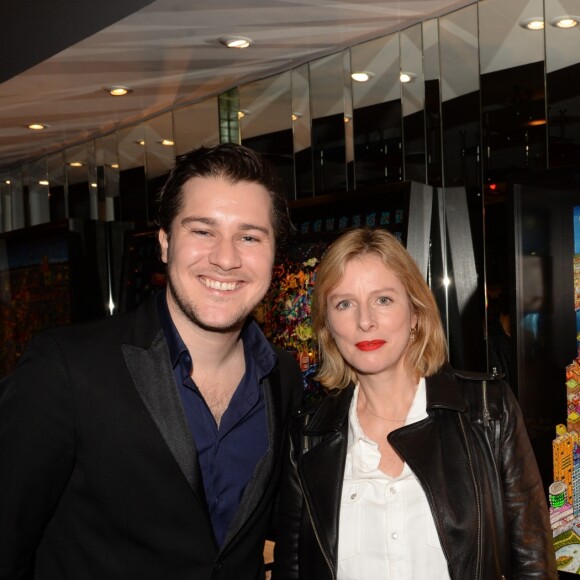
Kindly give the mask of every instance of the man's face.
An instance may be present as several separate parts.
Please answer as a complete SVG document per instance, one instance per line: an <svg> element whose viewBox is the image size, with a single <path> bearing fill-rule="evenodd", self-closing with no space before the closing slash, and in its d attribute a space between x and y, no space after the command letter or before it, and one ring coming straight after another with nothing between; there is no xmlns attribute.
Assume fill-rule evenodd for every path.
<svg viewBox="0 0 580 580"><path fill-rule="evenodd" d="M214 332L238 331L248 316L265 295L270 284L275 251L275 239L272 224L272 208L269 194L263 186L249 182L232 183L220 177L194 177L184 184L182 208L173 221L170 235L162 229L159 234L162 258L167 265L168 277L168 291L167 298L170 311L178 328L181 322L193 322L197 327Z"/></svg>

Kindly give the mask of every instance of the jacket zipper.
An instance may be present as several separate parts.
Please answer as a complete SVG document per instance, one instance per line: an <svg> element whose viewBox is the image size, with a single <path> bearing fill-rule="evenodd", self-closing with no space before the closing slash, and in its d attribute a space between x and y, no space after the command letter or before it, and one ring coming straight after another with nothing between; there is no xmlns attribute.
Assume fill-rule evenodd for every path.
<svg viewBox="0 0 580 580"><path fill-rule="evenodd" d="M483 423L484 427L489 427L490 421L491 416L489 412L487 397L487 381L483 379L482 384L482 388L483 410L482 412L483 416Z"/></svg>
<svg viewBox="0 0 580 580"><path fill-rule="evenodd" d="M477 530L477 547L476 570L476 579L481 579L481 573L480 568L481 566L481 554L482 550L481 539L482 534L481 525L481 504L479 490L477 485L477 481L475 477L475 472L469 443L464 423L464 419L460 414L459 419L466 447L467 453L472 479L474 484L477 515L477 523L478 521Z"/></svg>

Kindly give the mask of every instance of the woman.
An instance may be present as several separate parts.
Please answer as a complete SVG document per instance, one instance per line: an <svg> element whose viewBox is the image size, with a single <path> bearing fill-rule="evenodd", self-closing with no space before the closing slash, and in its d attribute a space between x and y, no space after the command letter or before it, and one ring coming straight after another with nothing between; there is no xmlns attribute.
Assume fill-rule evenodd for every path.
<svg viewBox="0 0 580 580"><path fill-rule="evenodd" d="M478 579L557 578L546 501L521 414L508 385L496 377L455 372L446 363L446 341L435 301L415 262L396 238L383 230L358 229L346 233L333 244L319 266L312 306L312 320L322 354L318 378L330 392L322 401L300 411L292 429L292 449L282 495L280 531L275 550L274 579L337 580Z"/></svg>

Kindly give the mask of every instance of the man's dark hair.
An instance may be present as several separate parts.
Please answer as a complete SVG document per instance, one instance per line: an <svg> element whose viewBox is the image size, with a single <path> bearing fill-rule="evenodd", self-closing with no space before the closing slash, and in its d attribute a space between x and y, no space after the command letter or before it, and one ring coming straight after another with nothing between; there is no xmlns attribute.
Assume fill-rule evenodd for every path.
<svg viewBox="0 0 580 580"><path fill-rule="evenodd" d="M174 166L165 184L159 192L157 200L157 215L156 224L170 236L172 223L182 206L183 198L183 187L188 180L197 177L219 177L229 180L234 184L240 182L252 182L262 185L269 193L272 205L272 223L275 235L277 250L283 245L292 229L287 201L281 182L270 162L261 155L243 146L232 143L225 143L210 148L202 147L178 156Z"/></svg>

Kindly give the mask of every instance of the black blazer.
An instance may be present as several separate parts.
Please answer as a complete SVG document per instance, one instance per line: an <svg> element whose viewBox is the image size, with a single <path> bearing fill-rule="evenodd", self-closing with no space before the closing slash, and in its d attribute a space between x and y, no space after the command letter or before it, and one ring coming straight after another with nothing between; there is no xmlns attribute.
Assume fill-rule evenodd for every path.
<svg viewBox="0 0 580 580"><path fill-rule="evenodd" d="M278 350L278 367L263 381L270 445L244 495L223 547L217 547L207 507L196 450L181 405L154 300L149 300L133 312L86 325L49 330L31 341L13 374L0 382L0 579L52 580L193 580L214 578L263 579L263 543L268 530L277 489L289 409L297 404L303 382L297 365L289 354Z"/></svg>

